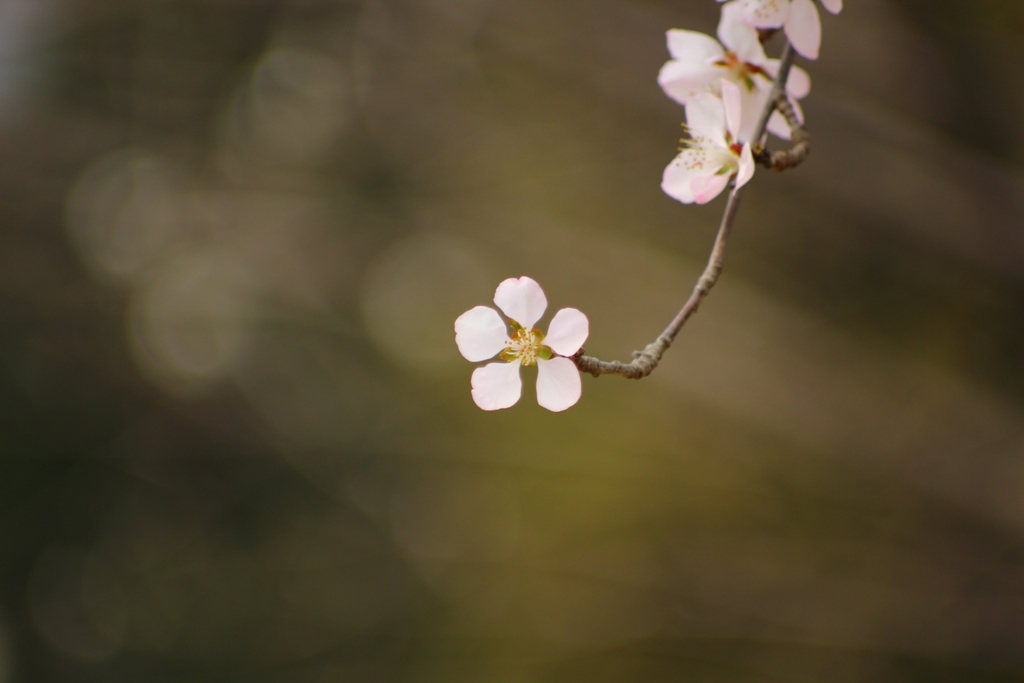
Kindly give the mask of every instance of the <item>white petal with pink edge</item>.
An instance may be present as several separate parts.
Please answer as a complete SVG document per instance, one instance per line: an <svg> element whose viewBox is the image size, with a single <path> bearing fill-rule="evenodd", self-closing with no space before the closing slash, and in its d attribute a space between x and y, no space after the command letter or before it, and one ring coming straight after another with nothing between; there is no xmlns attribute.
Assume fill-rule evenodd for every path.
<svg viewBox="0 0 1024 683"><path fill-rule="evenodd" d="M669 97L681 104L685 104L693 96L721 77L725 72L723 67L707 64L696 63L671 60L662 66L658 76L658 83Z"/></svg>
<svg viewBox="0 0 1024 683"><path fill-rule="evenodd" d="M810 93L811 87L811 80L809 75L805 70L798 66L794 65L790 71L786 86L786 90L789 95L794 98L801 99L805 97Z"/></svg>
<svg viewBox="0 0 1024 683"><path fill-rule="evenodd" d="M740 142L752 140L758 123L760 115L767 101L771 86L749 90L740 87L742 117L742 121L737 138Z"/></svg>
<svg viewBox="0 0 1024 683"><path fill-rule="evenodd" d="M557 357L549 360L538 360L537 399L541 406L553 412L559 412L567 409L577 403L581 395L582 388L580 374L575 364L567 358Z"/></svg>
<svg viewBox="0 0 1024 683"><path fill-rule="evenodd" d="M784 140L791 140L792 135L790 127L784 116L775 110L771 115L767 124L767 131L772 134Z"/></svg>
<svg viewBox="0 0 1024 683"><path fill-rule="evenodd" d="M668 50L673 59L695 63L713 61L723 56L723 49L715 39L705 34L694 31L677 29L670 29L666 34Z"/></svg>
<svg viewBox="0 0 1024 683"><path fill-rule="evenodd" d="M458 317L455 322L456 343L461 354L468 360L474 362L486 360L493 357L503 350L509 339L505 322L494 309L483 306L477 306Z"/></svg>
<svg viewBox="0 0 1024 683"><path fill-rule="evenodd" d="M802 68L794 64L791 69L786 88L788 94L794 98L801 99L805 97L809 94L811 87L811 80L809 74ZM763 64L764 68L773 79L777 78L780 60L776 59L769 59Z"/></svg>
<svg viewBox="0 0 1024 683"><path fill-rule="evenodd" d="M738 140L740 130L742 113L741 104L741 96L739 88L731 82L723 80L721 83L722 93L722 99L724 106L726 125L728 131L734 142Z"/></svg>
<svg viewBox="0 0 1024 683"><path fill-rule="evenodd" d="M500 283L495 292L494 302L506 315L524 328L531 330L544 313L547 305L546 296L538 283L531 278L525 276L518 278L509 278Z"/></svg>
<svg viewBox="0 0 1024 683"><path fill-rule="evenodd" d="M589 321L585 314L575 308L563 308L557 312L550 323L548 333L543 342L557 354L564 356L572 356L582 347L589 334Z"/></svg>
<svg viewBox="0 0 1024 683"><path fill-rule="evenodd" d="M821 0L823 5L829 12L833 14L837 14L841 12L843 8L843 0Z"/></svg>
<svg viewBox="0 0 1024 683"><path fill-rule="evenodd" d="M740 156L736 180L736 188L744 186L753 176L755 169L755 164L752 153L751 145L748 143L743 146Z"/></svg>
<svg viewBox="0 0 1024 683"><path fill-rule="evenodd" d="M710 201L719 195L726 187L731 176L730 174L723 173L716 175L695 177L691 182L691 190L697 204L704 204Z"/></svg>
<svg viewBox="0 0 1024 683"><path fill-rule="evenodd" d="M708 174L705 170L696 165L701 158L701 152L693 149L685 149L668 164L664 171L661 187L666 194L680 202L688 204L694 203L695 199L692 189L692 180L700 175Z"/></svg>
<svg viewBox="0 0 1024 683"><path fill-rule="evenodd" d="M737 4L742 8L744 21L757 28L779 28L783 26L787 18L790 7L788 0L737 0Z"/></svg>
<svg viewBox="0 0 1024 683"><path fill-rule="evenodd" d="M687 126L692 136L696 138L702 137L715 146L725 147L726 120L722 102L718 97L709 93L702 93L691 98L685 106Z"/></svg>
<svg viewBox="0 0 1024 683"><path fill-rule="evenodd" d="M724 46L735 54L742 61L758 65L762 64L767 58L756 29L744 21L742 8L737 5L731 3L723 7L721 17L717 31L718 36Z"/></svg>
<svg viewBox="0 0 1024 683"><path fill-rule="evenodd" d="M519 363L496 362L478 368L473 372L471 380L472 392L472 397L476 405L483 410L491 411L508 408L515 404L521 396L522 386Z"/></svg>
<svg viewBox="0 0 1024 683"><path fill-rule="evenodd" d="M817 59L819 54L821 39L821 30L820 17L813 0L792 0L789 16L785 24L785 34L797 52L808 59Z"/></svg>
<svg viewBox="0 0 1024 683"><path fill-rule="evenodd" d="M802 99L811 93L811 75L796 65L794 65L790 72L790 77L785 83L785 90L787 94L798 99ZM764 64L765 71L774 79L778 77L778 71L779 59L768 59Z"/></svg>

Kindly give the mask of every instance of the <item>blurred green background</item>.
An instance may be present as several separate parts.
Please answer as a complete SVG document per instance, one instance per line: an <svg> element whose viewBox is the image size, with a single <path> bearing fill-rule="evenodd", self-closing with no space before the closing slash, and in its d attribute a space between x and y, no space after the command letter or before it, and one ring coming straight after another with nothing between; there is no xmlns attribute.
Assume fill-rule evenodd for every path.
<svg viewBox="0 0 1024 683"><path fill-rule="evenodd" d="M823 15L824 45L805 107L814 144L809 163L787 175L758 172L745 198L722 281L651 379L585 378L581 404L557 416L536 406L530 376L520 406L494 415L475 409L451 327L457 314L490 300L501 278L530 274L546 288L552 310L574 305L591 317L590 354L622 359L654 338L683 302L707 256L723 203L685 208L659 191L661 171L676 152L683 112L656 87L669 27L714 31L720 6L711 0L0 0L0 683L92 682L405 683L1024 681L1024 5L1017 0L849 0L841 16Z"/></svg>

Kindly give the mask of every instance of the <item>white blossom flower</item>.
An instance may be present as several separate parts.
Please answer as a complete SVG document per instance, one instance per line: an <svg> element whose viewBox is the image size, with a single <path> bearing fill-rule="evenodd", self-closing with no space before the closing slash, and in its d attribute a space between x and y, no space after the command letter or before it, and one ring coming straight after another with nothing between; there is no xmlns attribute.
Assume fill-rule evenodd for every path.
<svg viewBox="0 0 1024 683"><path fill-rule="evenodd" d="M740 9L743 20L751 26L760 29L783 28L788 39L798 53L809 59L818 59L821 39L821 26L819 13L813 0L733 0L726 6L735 5ZM824 7L832 14L838 14L842 9L844 0L821 0Z"/></svg>
<svg viewBox="0 0 1024 683"><path fill-rule="evenodd" d="M721 44L710 36L694 31L674 29L667 32L668 49L672 58L662 67L657 80L669 97L684 105L695 95L705 91L721 95L720 82L727 79L740 89L742 118L737 139L744 141L752 140L760 114L768 100L779 65L779 60L766 57L756 29L739 20L739 6L727 5L723 11L718 33ZM787 91L799 117L803 117L796 100L807 95L810 89L810 79L806 71L794 65L787 81ZM790 136L789 126L779 112L774 112L768 126L769 131L787 140Z"/></svg>
<svg viewBox="0 0 1024 683"><path fill-rule="evenodd" d="M473 373L471 381L473 401L483 410L496 410L512 407L520 397L522 388L520 366L537 366L537 399L541 406L556 413L574 405L581 397L581 379L577 367L569 357L579 351L589 334L589 321L583 313L573 308L564 308L558 311L550 322L548 335L534 327L547 309L546 296L537 282L528 277L505 279L495 290L494 302L506 318L487 306L478 306L462 314L455 322L456 343L462 355L469 361L478 362L498 356L502 362L494 362L478 368Z"/></svg>
<svg viewBox="0 0 1024 683"><path fill-rule="evenodd" d="M687 126L682 149L664 171L662 189L670 196L684 203L706 203L722 192L732 176L736 175L736 187L741 187L752 177L755 167L749 142L742 144L736 139L741 115L740 92L734 84L728 81L721 81L722 99L710 93L702 93L690 98L686 105Z"/></svg>

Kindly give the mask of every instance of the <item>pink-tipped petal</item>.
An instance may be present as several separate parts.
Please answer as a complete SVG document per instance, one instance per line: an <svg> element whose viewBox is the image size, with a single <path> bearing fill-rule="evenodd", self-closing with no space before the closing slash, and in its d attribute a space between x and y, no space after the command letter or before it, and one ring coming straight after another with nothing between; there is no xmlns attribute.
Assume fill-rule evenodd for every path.
<svg viewBox="0 0 1024 683"><path fill-rule="evenodd" d="M818 59L821 39L821 30L820 17L813 0L792 0L788 18L785 24L785 34L797 52L808 59Z"/></svg>
<svg viewBox="0 0 1024 683"><path fill-rule="evenodd" d="M496 362L478 368L473 372L471 380L472 392L472 397L477 406L484 410L490 411L508 408L515 404L521 396L522 384L520 376L520 364L516 362Z"/></svg>
<svg viewBox="0 0 1024 683"><path fill-rule="evenodd" d="M564 308L557 312L550 323L548 334L544 339L543 344L547 346L557 354L563 356L572 356L582 347L589 334L589 322L587 316L575 308Z"/></svg>
<svg viewBox="0 0 1024 683"><path fill-rule="evenodd" d="M703 63L720 59L724 56L724 51L720 44L713 37L695 31L675 29L671 29L666 33L668 50L673 59L686 62Z"/></svg>
<svg viewBox="0 0 1024 683"><path fill-rule="evenodd" d="M743 147L740 157L736 179L736 187L739 188L746 184L753 176L755 169L755 164L752 154L751 146L748 142Z"/></svg>
<svg viewBox="0 0 1024 683"><path fill-rule="evenodd" d="M763 64L767 59L756 29L744 21L742 8L734 4L730 4L723 7L717 31L718 36L724 46L734 53L741 61L757 65Z"/></svg>
<svg viewBox="0 0 1024 683"><path fill-rule="evenodd" d="M578 402L582 390L580 374L574 363L567 358L557 357L548 360L538 360L537 398L539 405L551 411L556 412L564 411Z"/></svg>
<svg viewBox="0 0 1024 683"><path fill-rule="evenodd" d="M738 140L742 121L742 109L741 96L739 88L731 82L723 80L721 83L722 93L722 101L724 106L725 118L728 131L734 141Z"/></svg>
<svg viewBox="0 0 1024 683"><path fill-rule="evenodd" d="M843 0L822 0L822 3L826 9L828 11L833 14L837 14L841 12L843 8Z"/></svg>
<svg viewBox="0 0 1024 683"><path fill-rule="evenodd" d="M704 204L710 201L716 197L724 190L728 183L730 175L720 174L719 175L696 177L691 183L691 190L697 204Z"/></svg>
<svg viewBox="0 0 1024 683"><path fill-rule="evenodd" d="M495 292L494 302L506 316L526 329L532 329L545 312L547 304L546 296L538 283L531 278L525 276L518 278L509 278L500 283Z"/></svg>
<svg viewBox="0 0 1024 683"><path fill-rule="evenodd" d="M478 362L492 358L504 349L509 339L505 322L494 309L483 306L477 306L459 316L455 322L456 343L461 354L469 361Z"/></svg>
<svg viewBox="0 0 1024 683"><path fill-rule="evenodd" d="M695 200L691 187L693 179L699 175L705 175L707 171L693 167L694 150L686 149L674 158L664 170L661 188L667 195L685 204L692 204Z"/></svg>

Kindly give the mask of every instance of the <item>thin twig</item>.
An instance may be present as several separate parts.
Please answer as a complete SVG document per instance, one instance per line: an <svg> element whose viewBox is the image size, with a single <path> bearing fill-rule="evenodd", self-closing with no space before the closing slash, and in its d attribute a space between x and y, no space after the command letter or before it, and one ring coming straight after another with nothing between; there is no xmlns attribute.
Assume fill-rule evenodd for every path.
<svg viewBox="0 0 1024 683"><path fill-rule="evenodd" d="M633 360L628 363L617 361L605 361L584 355L582 348L572 359L579 370L597 377L604 374L615 374L631 379L640 379L651 374L688 319L694 314L717 281L723 266L725 251L743 192L743 187L736 188L732 179L726 206L708 263L689 298L664 331L641 351L634 351ZM787 42L782 55L776 79L766 104L761 113L753 140L758 141L758 148L762 146L769 118L782 100L789 112L783 111L794 131L794 149L801 143L797 138L797 130L803 130L808 146L810 141L804 128L796 119L785 95L785 87L795 55L792 46Z"/></svg>

